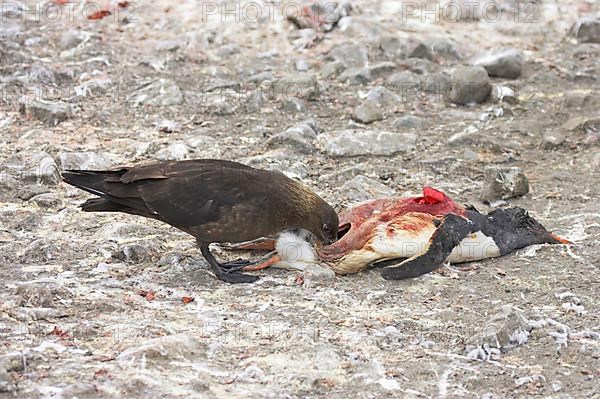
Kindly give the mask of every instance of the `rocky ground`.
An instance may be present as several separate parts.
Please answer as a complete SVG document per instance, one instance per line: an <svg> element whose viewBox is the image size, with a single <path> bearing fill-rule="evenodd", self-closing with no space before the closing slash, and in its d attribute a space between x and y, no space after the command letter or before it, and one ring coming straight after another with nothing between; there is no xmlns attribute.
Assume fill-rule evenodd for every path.
<svg viewBox="0 0 600 399"><path fill-rule="evenodd" d="M510 397L599 398L600 360L599 272L600 82L600 8L594 0L489 2L458 8L447 3L356 0L345 4L323 3L322 9L305 8L309 3L218 3L183 1L100 3L0 1L0 160L0 398L180 397ZM278 270L266 270L257 284L232 286L215 280L190 237L165 225L131 216L81 213L77 207L88 195L59 182L58 171L67 168L103 168L123 164L198 157L223 158L280 170L305 182L341 211L349 204L378 196L414 195L427 183L483 210L507 204L525 207L548 228L572 240L575 245L532 247L501 258L448 269L410 281L384 281L377 270L331 280Z"/></svg>

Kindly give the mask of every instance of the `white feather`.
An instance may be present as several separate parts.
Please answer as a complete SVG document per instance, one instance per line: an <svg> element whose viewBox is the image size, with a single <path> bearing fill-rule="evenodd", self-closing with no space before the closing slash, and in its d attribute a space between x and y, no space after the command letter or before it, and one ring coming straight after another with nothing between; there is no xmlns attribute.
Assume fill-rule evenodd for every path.
<svg viewBox="0 0 600 399"><path fill-rule="evenodd" d="M282 233L277 237L275 248L282 260L275 265L277 267L299 270L304 270L308 265L318 263L318 257L314 247L310 240L309 233L303 232L291 232L287 231Z"/></svg>

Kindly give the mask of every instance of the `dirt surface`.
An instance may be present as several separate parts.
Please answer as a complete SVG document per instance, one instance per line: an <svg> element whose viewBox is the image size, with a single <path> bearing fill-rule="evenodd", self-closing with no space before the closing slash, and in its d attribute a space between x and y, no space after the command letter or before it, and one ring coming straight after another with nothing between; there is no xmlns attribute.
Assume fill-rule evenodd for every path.
<svg viewBox="0 0 600 399"><path fill-rule="evenodd" d="M600 30L571 29L578 20L600 11L594 1L497 2L492 5L502 16L457 21L447 8L440 8L438 21L432 21L433 2L409 8L400 1L355 1L337 8L340 21L300 18L294 23L282 17L284 5L262 5L260 20L255 19L257 3L161 1L112 5L112 14L100 20L85 19L100 8L76 3L58 8L38 2L2 1L0 36L0 160L0 397L30 398L379 397L525 397L600 398L599 235ZM374 196L415 195L427 183L485 212L491 208L479 201L487 166L520 167L529 180L529 193L506 201L525 208L548 228L574 241L574 246L538 246L496 259L450 268L409 281L385 281L376 269L332 280L280 270L263 271L258 284L230 286L213 278L191 237L165 225L128 215L84 214L76 206L89 196L58 181L58 170L70 167L102 168L157 159L224 158L260 167L279 169L309 185L338 209ZM484 53L517 50L517 78L491 76L492 92L483 103L462 105L442 89L426 91L422 82L457 80L456 70ZM499 87L513 88L516 97L494 98ZM308 3L286 3L291 14Z"/></svg>

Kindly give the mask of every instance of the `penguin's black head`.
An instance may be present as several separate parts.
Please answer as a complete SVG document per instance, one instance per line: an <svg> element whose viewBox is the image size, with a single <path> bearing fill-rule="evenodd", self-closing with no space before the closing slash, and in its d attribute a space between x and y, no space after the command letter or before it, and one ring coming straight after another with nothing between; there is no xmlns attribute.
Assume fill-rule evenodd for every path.
<svg viewBox="0 0 600 399"><path fill-rule="evenodd" d="M511 236L512 245L515 249L524 247L529 245L549 243L550 244L572 244L567 240L562 238L550 232L541 224L537 220L530 216L528 212L522 208L518 207L511 207L513 208L497 209L488 214L488 218L493 221L494 225L506 233Z"/></svg>

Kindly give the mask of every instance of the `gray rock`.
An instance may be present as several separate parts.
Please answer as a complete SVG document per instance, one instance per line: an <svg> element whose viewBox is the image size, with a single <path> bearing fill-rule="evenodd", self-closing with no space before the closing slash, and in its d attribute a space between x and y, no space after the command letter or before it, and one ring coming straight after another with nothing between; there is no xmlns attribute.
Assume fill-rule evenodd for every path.
<svg viewBox="0 0 600 399"><path fill-rule="evenodd" d="M521 310L511 305L504 305L499 308L496 313L489 318L481 328L482 329L468 339L468 346L485 346L489 348L496 348L503 352L521 345L527 342L531 329L529 322Z"/></svg>
<svg viewBox="0 0 600 399"><path fill-rule="evenodd" d="M161 106L179 105L183 103L184 99L182 92L178 85L173 80L167 79L159 79L146 84L139 88L129 97L128 101L133 105L138 106L142 105Z"/></svg>
<svg viewBox="0 0 600 399"><path fill-rule="evenodd" d="M149 339L138 345L127 348L117 356L117 363L123 367L127 367L144 362L147 367L160 367L160 363L170 363L176 361L195 361L206 358L206 345L197 337L190 334L176 334L157 338Z"/></svg>
<svg viewBox="0 0 600 399"><path fill-rule="evenodd" d="M274 77L271 71L264 71L251 76L248 79L249 82L258 83L260 83L264 81L273 81Z"/></svg>
<svg viewBox="0 0 600 399"><path fill-rule="evenodd" d="M15 390L16 390L16 385L14 384L12 379L6 370L0 364L0 393L4 392L5 393L11 392Z"/></svg>
<svg viewBox="0 0 600 399"><path fill-rule="evenodd" d="M320 70L320 76L324 78L328 78L336 76L343 72L345 68L341 61L332 61L323 65Z"/></svg>
<svg viewBox="0 0 600 399"><path fill-rule="evenodd" d="M205 149L214 147L218 144L216 139L210 136L202 134L195 134L186 138L185 143L192 148L196 148Z"/></svg>
<svg viewBox="0 0 600 399"><path fill-rule="evenodd" d="M102 153L88 152L64 152L60 151L57 156L59 165L61 170L79 169L80 170L101 170L108 169L112 166L112 162L108 156Z"/></svg>
<svg viewBox="0 0 600 399"><path fill-rule="evenodd" d="M473 103L479 103L483 102L488 98L492 88L490 82L487 72L483 67L457 67L452 74L451 81L451 85L448 91L449 100L457 104L462 105Z"/></svg>
<svg viewBox="0 0 600 399"><path fill-rule="evenodd" d="M32 116L37 119L48 124L56 125L67 120L68 119L73 117L73 110L70 104L38 101L34 101L29 105L28 109Z"/></svg>
<svg viewBox="0 0 600 399"><path fill-rule="evenodd" d="M156 46L156 50L160 52L174 52L178 51L181 47L181 41L179 40L162 40L158 42Z"/></svg>
<svg viewBox="0 0 600 399"><path fill-rule="evenodd" d="M493 52L478 56L472 61L472 65L484 67L487 71L489 76L513 79L519 78L521 76L524 62L524 57L522 52L516 49L512 48L497 52Z"/></svg>
<svg viewBox="0 0 600 399"><path fill-rule="evenodd" d="M172 133L180 129L177 123L177 122L171 120L165 119L163 119L155 123L156 128L157 127L160 132L167 133Z"/></svg>
<svg viewBox="0 0 600 399"><path fill-rule="evenodd" d="M166 147L156 152L155 156L157 159L165 161L170 160L182 160L187 158L191 151L191 150L184 142L180 141L175 141L170 144Z"/></svg>
<svg viewBox="0 0 600 399"><path fill-rule="evenodd" d="M139 244L127 244L122 246L121 246L113 256L116 259L129 263L142 263L148 261L156 261L159 257L159 249L155 246L151 244L147 244L143 245Z"/></svg>
<svg viewBox="0 0 600 399"><path fill-rule="evenodd" d="M415 148L417 137L415 134L407 133L395 133L386 131L372 130L365 130L361 131L353 130L341 130L328 133L324 133L318 136L318 141L329 156L336 157L348 157L366 155L391 155Z"/></svg>
<svg viewBox="0 0 600 399"><path fill-rule="evenodd" d="M434 37L425 40L423 43L419 43L409 54L409 58L420 58L432 61L439 57L450 59L460 59L460 57L453 42L445 37Z"/></svg>
<svg viewBox="0 0 600 399"><path fill-rule="evenodd" d="M373 79L370 68L367 67L363 68L353 68L347 69L339 76L339 80L347 83L351 85L359 85L366 84L372 81Z"/></svg>
<svg viewBox="0 0 600 399"><path fill-rule="evenodd" d="M36 184L29 184L23 185L21 184L18 189L16 196L20 199L24 201L28 201L34 197L38 195L48 193L49 191L48 187L42 185Z"/></svg>
<svg viewBox="0 0 600 399"><path fill-rule="evenodd" d="M400 71L402 72L397 72L389 76L386 81L387 84L393 87L410 90L415 89L419 87L421 83L420 77L416 74L410 71Z"/></svg>
<svg viewBox="0 0 600 399"><path fill-rule="evenodd" d="M328 174L321 175L319 178L319 182L328 182L329 184L337 187L343 185L347 181L363 173L367 165L363 164L359 164L357 165L353 165L349 167L344 168Z"/></svg>
<svg viewBox="0 0 600 399"><path fill-rule="evenodd" d="M68 50L78 46L84 42L89 39L90 35L88 32L77 30L68 30L61 35L59 39L58 45L61 50Z"/></svg>
<svg viewBox="0 0 600 399"><path fill-rule="evenodd" d="M282 98L287 98L296 97L311 100L316 98L319 94L319 87L316 75L313 73L296 73L285 77L276 82L276 93L281 93Z"/></svg>
<svg viewBox="0 0 600 399"><path fill-rule="evenodd" d="M21 184L15 177L10 174L6 172L0 172L0 201L5 202L10 201L14 199L18 196L17 194L21 186Z"/></svg>
<svg viewBox="0 0 600 399"><path fill-rule="evenodd" d="M114 85L112 80L108 78L104 77L99 77L97 78L93 78L86 81L80 85L75 87L75 94L80 97L86 98L87 97L97 97L101 96L106 95L113 86Z"/></svg>
<svg viewBox="0 0 600 399"><path fill-rule="evenodd" d="M330 284L332 280L335 280L335 273L329 267L310 264L304 269L303 274L303 286L307 288L318 286L324 284Z"/></svg>
<svg viewBox="0 0 600 399"><path fill-rule="evenodd" d="M268 147L283 146L290 148L300 153L309 154L315 151L315 146L314 142L317 138L317 134L316 127L312 121L306 121L304 122L292 127L281 133L275 135L267 140L266 144Z"/></svg>
<svg viewBox="0 0 600 399"><path fill-rule="evenodd" d="M366 100L374 103L382 107L392 107L398 105L401 101L401 97L392 91L382 86L376 86L367 93Z"/></svg>
<svg viewBox="0 0 600 399"><path fill-rule="evenodd" d="M411 115L407 115L397 119L393 122L392 127L396 130L402 131L411 130L423 130L423 122L422 118L416 117Z"/></svg>
<svg viewBox="0 0 600 399"><path fill-rule="evenodd" d="M34 63L31 67L29 74L29 78L31 82L39 83L49 85L56 84L56 77L54 71L39 63Z"/></svg>
<svg viewBox="0 0 600 399"><path fill-rule="evenodd" d="M587 16L578 20L571 29L571 33L577 38L578 42L583 43L600 43L600 17L596 16Z"/></svg>
<svg viewBox="0 0 600 399"><path fill-rule="evenodd" d="M44 193L33 196L29 201L34 203L43 208L59 209L64 207L61 199L54 193Z"/></svg>
<svg viewBox="0 0 600 399"><path fill-rule="evenodd" d="M203 98L203 105L207 113L219 116L226 116L235 113L236 109L235 99L239 99L240 95L236 92L232 90L227 90L229 91L207 93ZM249 93L245 100L247 101L247 106L254 111L259 111L263 104L264 94L260 91Z"/></svg>
<svg viewBox="0 0 600 399"><path fill-rule="evenodd" d="M297 59L294 64L295 69L300 72L304 72L308 71L311 67L310 64L306 58L299 58L301 59Z"/></svg>
<svg viewBox="0 0 600 399"><path fill-rule="evenodd" d="M52 185L58 184L61 180L58 166L52 157L45 152L39 152L32 154L30 158L24 161L22 170L20 176L23 182Z"/></svg>
<svg viewBox="0 0 600 399"><path fill-rule="evenodd" d="M571 109L575 109L589 111L593 111L600 108L600 94L592 90L573 90L565 93L565 97L564 104L565 108Z"/></svg>
<svg viewBox="0 0 600 399"><path fill-rule="evenodd" d="M353 115L353 119L359 122L368 124L377 121L384 119L384 115L380 105L370 100L366 100L359 105L355 110Z"/></svg>
<svg viewBox="0 0 600 399"><path fill-rule="evenodd" d="M447 141L450 146L462 148L468 146L480 147L492 150L496 152L500 151L502 147L494 138L487 135L482 134L478 129L473 126L470 126L461 132L453 134Z"/></svg>
<svg viewBox="0 0 600 399"><path fill-rule="evenodd" d="M52 241L45 238L41 238L31 241L25 248L19 257L22 262L29 264L38 262L45 263L59 258L62 253L64 256L64 251L60 250Z"/></svg>
<svg viewBox="0 0 600 399"><path fill-rule="evenodd" d="M485 169L485 174L483 186L480 195L480 199L484 202L489 203L500 199L504 200L525 195L529 192L529 183L527 178L521 168L517 167L506 167L490 166Z"/></svg>
<svg viewBox="0 0 600 399"><path fill-rule="evenodd" d="M391 74L397 67L395 63L387 61L389 62L384 62L378 63L369 67L370 74L372 79L377 79L385 77Z"/></svg>
<svg viewBox="0 0 600 399"><path fill-rule="evenodd" d="M371 199L389 197L395 195L395 191L378 181L367 177L363 175L359 175L347 182L341 187L340 192L347 199L354 202L366 201Z"/></svg>
<svg viewBox="0 0 600 399"><path fill-rule="evenodd" d="M406 58L408 52L408 48L405 41L396 35L386 35L381 37L379 45L385 56L388 59L394 60L399 59Z"/></svg>
<svg viewBox="0 0 600 399"><path fill-rule="evenodd" d="M295 97L291 97L289 98L284 98L282 105L282 109L285 111L295 113L301 113L303 114L307 112L307 110L305 102L301 99Z"/></svg>
<svg viewBox="0 0 600 399"><path fill-rule="evenodd" d="M341 62L344 68L363 68L367 66L368 60L368 52L366 47L353 43L343 44L333 48L329 53L329 56L334 60Z"/></svg>
<svg viewBox="0 0 600 399"><path fill-rule="evenodd" d="M407 69L412 72L416 73L418 75L425 75L429 73L435 72L437 68L437 65L426 59L422 58L409 58L403 61L402 60L402 65Z"/></svg>
<svg viewBox="0 0 600 399"><path fill-rule="evenodd" d="M555 149L559 147L564 143L566 139L564 134L556 130L546 132L543 136L542 143L542 147L546 150L550 150Z"/></svg>
<svg viewBox="0 0 600 399"><path fill-rule="evenodd" d="M423 88L426 92L431 93L437 94L441 96L446 91L450 84L450 76L443 72L433 72L435 73L425 75L423 79Z"/></svg>

